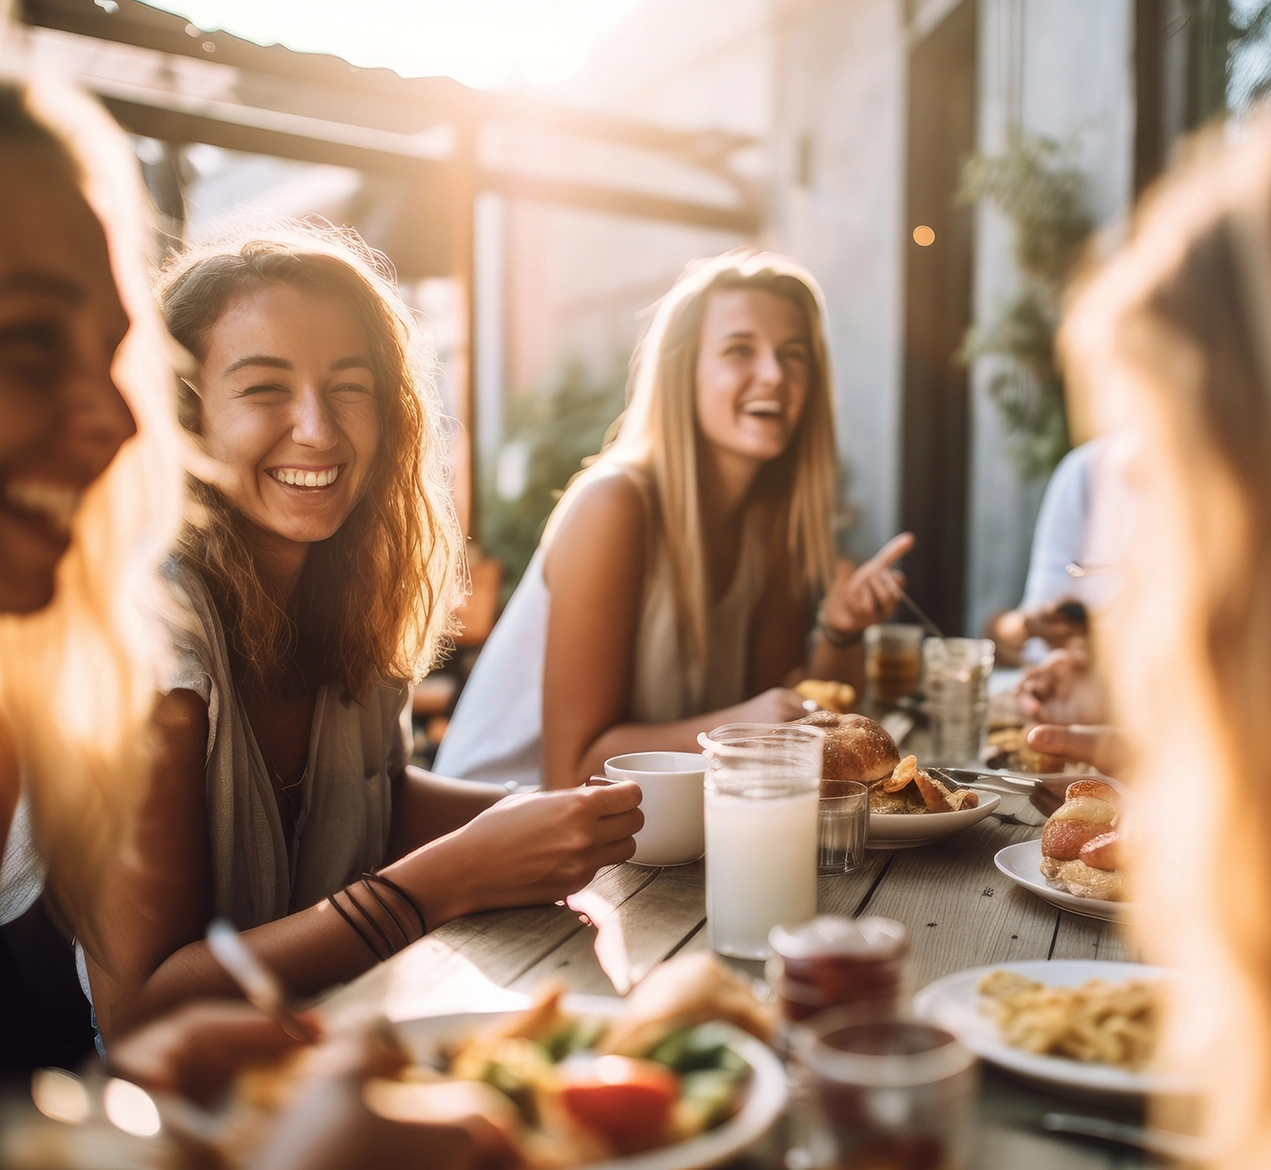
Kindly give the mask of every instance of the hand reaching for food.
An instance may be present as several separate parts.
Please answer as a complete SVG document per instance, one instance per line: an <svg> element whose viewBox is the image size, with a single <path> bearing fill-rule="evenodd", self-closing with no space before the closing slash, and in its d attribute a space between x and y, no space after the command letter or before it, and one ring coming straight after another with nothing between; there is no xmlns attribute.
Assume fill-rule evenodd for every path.
<svg viewBox="0 0 1271 1170"><path fill-rule="evenodd" d="M752 698L720 713L720 723L782 723L797 719L806 714L803 697L795 690L785 687L773 687Z"/></svg>
<svg viewBox="0 0 1271 1170"><path fill-rule="evenodd" d="M1024 632L1029 637L1040 637L1055 649L1069 647L1074 639L1083 638L1088 634L1088 617L1084 604L1072 598L1064 598L1022 610Z"/></svg>
<svg viewBox="0 0 1271 1170"><path fill-rule="evenodd" d="M176 1094L202 1105L217 1099L240 1070L251 1064L272 1062L303 1047L282 1025L246 1003L230 1000L193 1003L110 1044L108 1057L111 1069L118 1075L151 1090ZM316 1031L319 1023L315 1017L306 1016L304 1021Z"/></svg>
<svg viewBox="0 0 1271 1170"><path fill-rule="evenodd" d="M913 548L915 536L906 532L893 538L871 558L858 567L848 560L840 560L834 581L825 599L822 613L825 624L837 634L849 637L864 630L867 626L888 620L892 614L903 593L905 577L892 566Z"/></svg>
<svg viewBox="0 0 1271 1170"><path fill-rule="evenodd" d="M1099 724L1107 721L1107 700L1102 685L1092 670L1087 653L1079 650L1056 650L1038 665L1026 669L1017 689L1019 707L1030 721L1052 724Z"/></svg>
<svg viewBox="0 0 1271 1170"><path fill-rule="evenodd" d="M1028 731L1027 744L1036 751L1068 760L1085 762L1104 775L1117 777L1123 775L1128 759L1128 745L1123 735L1117 728L1106 725L1080 725L1060 726L1049 724L1039 724Z"/></svg>

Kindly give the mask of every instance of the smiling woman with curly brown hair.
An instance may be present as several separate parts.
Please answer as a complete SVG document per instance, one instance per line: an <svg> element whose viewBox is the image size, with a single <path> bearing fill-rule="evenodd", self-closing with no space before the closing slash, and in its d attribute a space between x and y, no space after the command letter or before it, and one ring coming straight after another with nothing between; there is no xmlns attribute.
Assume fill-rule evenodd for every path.
<svg viewBox="0 0 1271 1170"><path fill-rule="evenodd" d="M228 915L295 994L307 994L348 978L446 920L472 910L556 900L586 884L599 866L630 857L641 820L635 785L496 799L502 793L410 770L402 720L412 681L433 663L459 597L461 538L450 497L441 408L429 361L384 263L351 234L294 225L196 248L175 260L160 282L159 297L170 329L197 361L181 405L182 423L199 438L205 460L192 491L199 506L166 573L184 608L177 667L156 717L158 772L140 822L137 863L121 871L107 924L111 965L89 965L98 1019L105 1033L191 997L232 992L201 939L210 916Z"/></svg>

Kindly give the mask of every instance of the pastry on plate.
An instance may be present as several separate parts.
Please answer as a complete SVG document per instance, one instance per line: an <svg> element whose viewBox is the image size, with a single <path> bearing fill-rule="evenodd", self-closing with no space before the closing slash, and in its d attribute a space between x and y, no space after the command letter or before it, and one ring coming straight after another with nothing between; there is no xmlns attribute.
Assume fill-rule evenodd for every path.
<svg viewBox="0 0 1271 1170"><path fill-rule="evenodd" d="M1121 867L1121 849L1118 825L1120 816L1120 793L1112 786L1100 780L1082 779L1067 786L1064 804L1049 818L1043 831L1041 873L1051 886L1078 897L1110 901L1125 901L1126 879Z"/></svg>
<svg viewBox="0 0 1271 1170"><path fill-rule="evenodd" d="M836 796L835 784L844 781L862 782L869 788L870 813L911 814L953 811L977 806L979 798L974 791L954 788L919 768L914 755L902 759L891 735L876 721L860 715L840 715L821 710L801 719L799 723L822 728L825 734L822 780L822 795Z"/></svg>

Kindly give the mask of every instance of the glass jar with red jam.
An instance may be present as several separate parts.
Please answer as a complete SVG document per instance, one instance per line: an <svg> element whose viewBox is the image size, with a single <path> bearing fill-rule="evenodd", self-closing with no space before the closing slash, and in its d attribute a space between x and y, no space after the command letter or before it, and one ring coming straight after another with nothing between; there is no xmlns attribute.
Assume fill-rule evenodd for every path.
<svg viewBox="0 0 1271 1170"><path fill-rule="evenodd" d="M768 935L772 953L766 968L766 977L788 1020L798 1022L831 1007L871 1003L898 1007L908 995L909 942L904 925L894 920L875 916L856 918L824 915L796 925L775 927Z"/></svg>

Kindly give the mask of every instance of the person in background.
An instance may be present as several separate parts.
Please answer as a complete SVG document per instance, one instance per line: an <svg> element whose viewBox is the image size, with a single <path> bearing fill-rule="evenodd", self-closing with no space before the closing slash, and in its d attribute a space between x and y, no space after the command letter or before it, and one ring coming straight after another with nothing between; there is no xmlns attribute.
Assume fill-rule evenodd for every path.
<svg viewBox="0 0 1271 1170"><path fill-rule="evenodd" d="M481 909L557 901L587 884L599 867L629 858L642 821L636 784L514 797L410 769L402 723L412 680L434 661L460 593L460 546L433 367L386 267L353 233L281 224L270 233L233 234L175 257L160 280L159 299L169 328L198 364L183 381L180 421L199 440L207 467L190 485L200 513L187 524L165 573L180 607L174 666L154 718L155 774L139 819L134 863L118 868L101 925L110 962L86 961L99 1026L106 1038L182 1003L236 991L203 940L209 918L226 915L293 995L310 995L353 976L452 918Z"/></svg>
<svg viewBox="0 0 1271 1170"><path fill-rule="evenodd" d="M438 755L438 770L471 779L559 788L580 784L611 756L650 749L698 751L697 734L727 722L782 722L805 713L800 697L787 688L805 676L861 683L863 629L890 616L904 586L893 566L912 546L912 535L901 534L861 567L834 558L832 525L837 467L822 296L812 276L788 258L743 249L692 265L662 300L633 362L628 405L617 437L573 483L553 514L534 558L465 687Z"/></svg>
<svg viewBox="0 0 1271 1170"><path fill-rule="evenodd" d="M178 526L181 486L166 337L150 296L143 258L151 244L136 161L122 135L95 103L57 86L0 80L0 419L0 924L0 1034L0 1068L10 1073L44 1063L75 1063L93 1043L87 1008L77 991L71 943L55 929L76 934L90 953L100 954L101 876L123 845L141 787L145 733L165 640L152 616L161 600L156 568Z"/></svg>
<svg viewBox="0 0 1271 1170"><path fill-rule="evenodd" d="M1099 628L1113 709L1129 750L1121 770L1135 788L1127 821L1133 835L1134 927L1148 959L1178 968L1180 995L1171 996L1167 1056L1201 1084L1211 1166L1240 1170L1271 1165L1271 758L1271 301L1271 126L1263 116L1230 142L1218 134L1194 146L1184 164L1143 201L1124 248L1092 278L1073 304L1060 336L1072 387L1094 404L1104 431L1125 452L1118 471L1122 488L1136 505L1138 524L1120 559L1121 587Z"/></svg>
<svg viewBox="0 0 1271 1170"><path fill-rule="evenodd" d="M1088 623L1077 582L1068 572L1068 565L1085 565L1089 559L1092 489L1103 443L1095 438L1069 451L1055 468L1045 490L1035 526L1024 593L1019 607L991 617L985 635L995 641L999 665L1040 662L1050 651L1085 641Z"/></svg>

